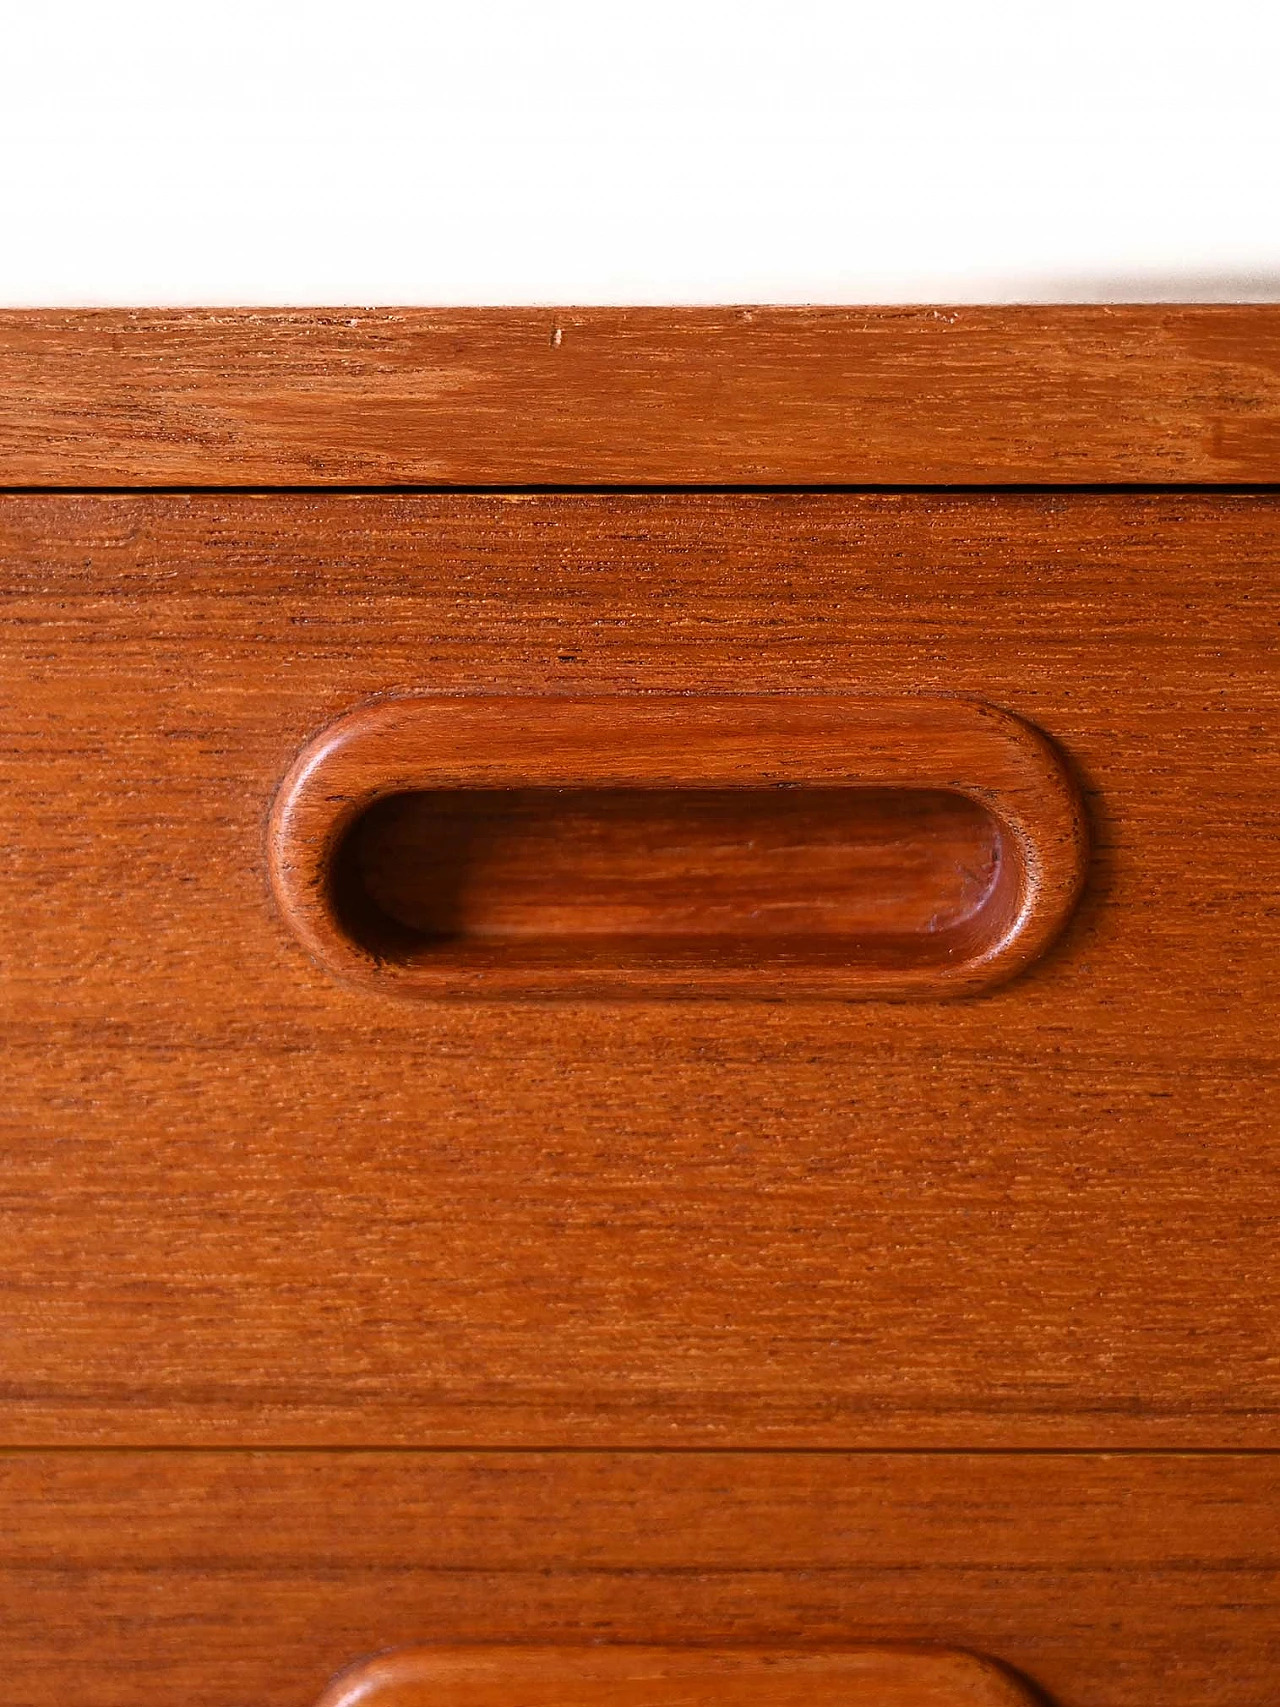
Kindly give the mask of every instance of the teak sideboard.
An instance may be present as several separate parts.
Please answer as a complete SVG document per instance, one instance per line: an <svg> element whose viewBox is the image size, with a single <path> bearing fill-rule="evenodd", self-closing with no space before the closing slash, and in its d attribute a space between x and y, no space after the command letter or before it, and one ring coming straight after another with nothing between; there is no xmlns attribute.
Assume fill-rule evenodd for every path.
<svg viewBox="0 0 1280 1707"><path fill-rule="evenodd" d="M1273 1707L1280 1694L1280 307L108 312L0 313L0 705L3 1093L0 1192L0 1702L19 1707Z"/></svg>

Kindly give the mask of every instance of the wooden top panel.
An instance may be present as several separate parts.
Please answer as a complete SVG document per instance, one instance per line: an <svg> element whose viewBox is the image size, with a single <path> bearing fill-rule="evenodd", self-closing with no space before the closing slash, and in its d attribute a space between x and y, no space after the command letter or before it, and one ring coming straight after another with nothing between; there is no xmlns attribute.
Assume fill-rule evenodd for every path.
<svg viewBox="0 0 1280 1707"><path fill-rule="evenodd" d="M0 484L12 486L651 485L1270 483L1280 474L1280 306L1176 306L434 310L12 311L0 315Z"/></svg>

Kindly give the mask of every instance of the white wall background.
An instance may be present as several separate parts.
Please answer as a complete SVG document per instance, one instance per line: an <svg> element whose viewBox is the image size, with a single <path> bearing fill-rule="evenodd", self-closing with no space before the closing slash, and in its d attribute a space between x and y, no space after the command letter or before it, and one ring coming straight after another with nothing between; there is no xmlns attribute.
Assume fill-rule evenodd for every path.
<svg viewBox="0 0 1280 1707"><path fill-rule="evenodd" d="M0 17L0 304L793 302L1280 299L1280 10L1273 0L1055 0L889 0L818 4L813 0L421 0L421 4L279 0L7 0Z"/></svg>

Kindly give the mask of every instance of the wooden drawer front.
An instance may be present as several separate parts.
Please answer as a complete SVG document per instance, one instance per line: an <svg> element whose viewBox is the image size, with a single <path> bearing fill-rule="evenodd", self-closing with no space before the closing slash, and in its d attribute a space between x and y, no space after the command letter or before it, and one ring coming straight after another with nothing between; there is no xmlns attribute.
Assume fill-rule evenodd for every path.
<svg viewBox="0 0 1280 1707"><path fill-rule="evenodd" d="M924 1454L31 1452L0 1457L0 1608L5 1609L5 1707L168 1707L317 1707L330 1676L368 1654L423 1643L756 1645L825 1648L868 1642L934 1643L990 1655L1037 1685L1057 1707L1273 1707L1280 1668L1280 1461L1273 1455Z"/></svg>
<svg viewBox="0 0 1280 1707"><path fill-rule="evenodd" d="M972 1446L1273 1445L1280 1397L1274 1215L1278 829L1276 660L1280 503L1264 495L1026 494L14 496L1 500L6 1104L2 1421L7 1443ZM967 695L1007 708L1060 743L1088 800L1094 846L1086 895L1055 949L1012 984L957 1002L408 1001L338 981L310 959L272 908L265 863L267 811L296 752L323 725L378 694Z"/></svg>

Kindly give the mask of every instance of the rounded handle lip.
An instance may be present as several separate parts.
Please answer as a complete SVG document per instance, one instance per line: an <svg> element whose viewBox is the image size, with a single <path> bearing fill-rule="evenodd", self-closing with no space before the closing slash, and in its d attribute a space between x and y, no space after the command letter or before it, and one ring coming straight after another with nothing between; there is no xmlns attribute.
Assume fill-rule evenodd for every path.
<svg viewBox="0 0 1280 1707"><path fill-rule="evenodd" d="M970 696L741 695L517 696L404 693L367 701L323 728L298 754L276 794L268 821L268 870L281 915L314 958L343 979L399 995L623 995L772 997L770 973L721 967L692 976L592 969L585 977L543 965L475 968L399 964L354 939L342 924L330 890L334 858L349 829L370 806L385 796L429 788L719 787L760 789L824 785L936 788L968 796L987 810L1009 842L1005 891L999 925L928 968L857 969L846 976L788 977L776 994L836 999L903 999L973 994L1001 984L1041 957L1061 933L1085 886L1089 853L1085 805L1064 757L1044 731L1010 711Z"/></svg>
<svg viewBox="0 0 1280 1707"><path fill-rule="evenodd" d="M1011 1707L1032 1707L1041 1697L1015 1673L986 1654L942 1644L892 1641L823 1648L726 1647L615 1643L572 1647L529 1647L504 1644L423 1646L386 1650L363 1658L333 1678L315 1707L410 1707L464 1701L475 1707L502 1707L522 1699L544 1703L599 1700L611 1707L773 1707L800 1699L819 1707Z"/></svg>

